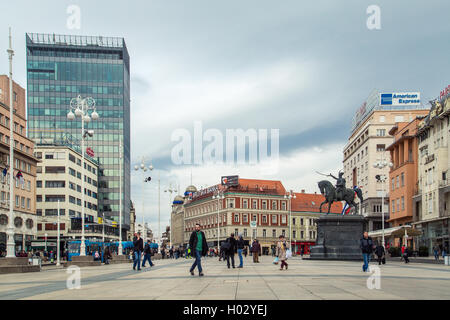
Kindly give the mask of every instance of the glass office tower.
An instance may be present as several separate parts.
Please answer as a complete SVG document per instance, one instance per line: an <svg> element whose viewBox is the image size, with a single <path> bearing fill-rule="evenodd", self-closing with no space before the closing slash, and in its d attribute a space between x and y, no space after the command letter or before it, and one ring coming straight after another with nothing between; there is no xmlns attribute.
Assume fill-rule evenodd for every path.
<svg viewBox="0 0 450 320"><path fill-rule="evenodd" d="M94 157L100 164L98 175L99 216L119 221L119 159L119 144L123 140L122 173L122 183L123 227L129 230L130 218L130 76L129 56L124 38L98 37L26 33L27 60L28 128L29 137L39 143L61 143L81 146L81 119L71 120L67 119L71 99L80 95L84 97L88 96L95 99L99 120L85 123L85 128L94 130L94 137L85 139L85 148L90 147L95 153Z"/></svg>

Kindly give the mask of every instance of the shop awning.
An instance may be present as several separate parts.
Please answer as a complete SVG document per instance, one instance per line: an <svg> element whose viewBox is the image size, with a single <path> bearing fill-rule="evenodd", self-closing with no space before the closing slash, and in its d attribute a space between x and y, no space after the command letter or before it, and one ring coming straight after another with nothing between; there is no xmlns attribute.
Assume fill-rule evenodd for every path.
<svg viewBox="0 0 450 320"><path fill-rule="evenodd" d="M417 236L422 235L422 232L416 229L414 229L409 225L406 225L402 226L394 227L390 228L386 228L384 229L384 233L385 237L402 237L406 234L409 236ZM369 232L369 236L373 238L381 238L383 233L382 229L378 230L377 230Z"/></svg>

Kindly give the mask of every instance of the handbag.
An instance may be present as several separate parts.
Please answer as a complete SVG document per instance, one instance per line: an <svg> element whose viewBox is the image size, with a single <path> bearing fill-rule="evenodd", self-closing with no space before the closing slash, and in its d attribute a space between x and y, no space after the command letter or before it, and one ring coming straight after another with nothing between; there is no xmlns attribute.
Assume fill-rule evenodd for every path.
<svg viewBox="0 0 450 320"><path fill-rule="evenodd" d="M291 258L292 256L292 251L289 249L287 249L286 252L286 258Z"/></svg>
<svg viewBox="0 0 450 320"><path fill-rule="evenodd" d="M278 264L279 260L279 259L280 258L276 257L273 262L274 264Z"/></svg>

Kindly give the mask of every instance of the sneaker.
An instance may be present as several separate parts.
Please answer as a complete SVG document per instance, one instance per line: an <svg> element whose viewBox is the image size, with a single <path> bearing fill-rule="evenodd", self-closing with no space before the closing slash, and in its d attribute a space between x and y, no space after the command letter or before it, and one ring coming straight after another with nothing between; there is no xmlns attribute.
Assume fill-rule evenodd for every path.
<svg viewBox="0 0 450 320"><path fill-rule="evenodd" d="M238 266L237 268L244 268L242 266Z"/></svg>
<svg viewBox="0 0 450 320"><path fill-rule="evenodd" d="M194 271L190 271L190 273L193 277L194 275Z"/></svg>
<svg viewBox="0 0 450 320"><path fill-rule="evenodd" d="M199 276L203 276L205 275L201 272L200 271Z"/></svg>
<svg viewBox="0 0 450 320"><path fill-rule="evenodd" d="M235 268L235 266L232 267Z"/></svg>

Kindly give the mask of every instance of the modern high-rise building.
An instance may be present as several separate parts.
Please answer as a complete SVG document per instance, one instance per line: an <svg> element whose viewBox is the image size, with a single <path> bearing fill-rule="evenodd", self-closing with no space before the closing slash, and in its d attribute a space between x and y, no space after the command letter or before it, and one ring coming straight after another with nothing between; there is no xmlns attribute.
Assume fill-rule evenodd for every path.
<svg viewBox="0 0 450 320"><path fill-rule="evenodd" d="M359 205L361 214L367 219L367 231L382 229L382 215L384 211L385 227L388 227L387 222L389 218L389 182L377 182L376 175L389 177L390 168L387 164L393 160L386 148L394 142L394 137L389 134L390 129L398 122L410 122L418 116L426 116L429 108L421 103L419 92L401 92L381 93L374 90L367 99L357 111L353 118L351 132L343 152L344 156L343 165L347 188L357 186L362 189L364 201ZM382 168L374 168L374 163L385 162L386 166ZM384 196L384 204L381 203Z"/></svg>
<svg viewBox="0 0 450 320"><path fill-rule="evenodd" d="M94 130L94 136L85 140L85 147L90 148L99 164L98 177L98 215L119 222L119 188L120 174L122 178L123 229L129 229L130 221L130 76L129 54L123 38L26 33L28 95L28 120L29 136L37 143L63 143L79 150L81 143L81 122L79 118L70 121L67 117L71 100L79 95L95 99L99 119L85 124L85 129ZM121 140L123 144L123 158L122 172L120 172L119 156Z"/></svg>

